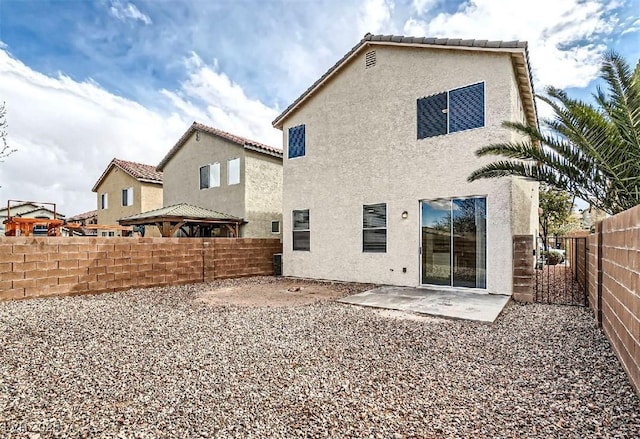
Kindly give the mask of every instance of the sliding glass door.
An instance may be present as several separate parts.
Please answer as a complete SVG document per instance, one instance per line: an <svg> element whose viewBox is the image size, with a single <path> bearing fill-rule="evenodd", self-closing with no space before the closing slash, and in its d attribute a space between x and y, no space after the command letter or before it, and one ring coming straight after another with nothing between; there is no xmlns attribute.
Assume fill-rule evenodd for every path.
<svg viewBox="0 0 640 439"><path fill-rule="evenodd" d="M422 284L475 288L486 288L486 199L478 197L470 198L440 199L421 202L421 264Z"/></svg>

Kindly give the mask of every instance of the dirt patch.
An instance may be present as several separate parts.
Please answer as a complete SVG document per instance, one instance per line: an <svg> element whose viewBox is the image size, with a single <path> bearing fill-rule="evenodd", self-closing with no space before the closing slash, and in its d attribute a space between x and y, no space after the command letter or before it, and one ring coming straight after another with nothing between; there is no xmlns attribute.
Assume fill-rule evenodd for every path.
<svg viewBox="0 0 640 439"><path fill-rule="evenodd" d="M215 306L231 305L245 307L284 307L305 305L318 302L333 300L373 288L375 285L337 282L328 282L308 280L266 277L261 278L238 279L230 281L224 281L210 289L203 292L196 300Z"/></svg>

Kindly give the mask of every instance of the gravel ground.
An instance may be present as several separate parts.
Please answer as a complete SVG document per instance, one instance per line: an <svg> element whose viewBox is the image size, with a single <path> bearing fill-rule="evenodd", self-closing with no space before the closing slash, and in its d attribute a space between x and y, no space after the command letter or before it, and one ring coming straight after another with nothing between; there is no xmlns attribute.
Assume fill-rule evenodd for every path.
<svg viewBox="0 0 640 439"><path fill-rule="evenodd" d="M494 324L426 318L398 319L379 311L327 302L285 308L213 306L195 300L205 291L244 282L274 282L265 278L78 297L0 303L0 437L287 437L427 438L640 437L640 399L636 396L603 335L585 308L537 305L510 305ZM339 285L347 294L352 286Z"/></svg>

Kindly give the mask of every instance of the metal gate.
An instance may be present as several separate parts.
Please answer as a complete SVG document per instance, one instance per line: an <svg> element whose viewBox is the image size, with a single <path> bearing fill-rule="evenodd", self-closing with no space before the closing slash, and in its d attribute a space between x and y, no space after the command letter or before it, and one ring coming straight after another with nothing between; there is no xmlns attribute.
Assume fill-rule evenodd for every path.
<svg viewBox="0 0 640 439"><path fill-rule="evenodd" d="M587 306L588 258L588 249L585 237L549 237L545 240L539 237L536 252L535 289L535 302L542 303Z"/></svg>

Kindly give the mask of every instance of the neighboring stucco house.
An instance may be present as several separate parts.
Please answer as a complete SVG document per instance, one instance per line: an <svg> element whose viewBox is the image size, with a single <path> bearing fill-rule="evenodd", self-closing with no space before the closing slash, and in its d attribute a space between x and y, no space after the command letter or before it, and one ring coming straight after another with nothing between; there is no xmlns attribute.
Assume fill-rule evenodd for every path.
<svg viewBox="0 0 640 439"><path fill-rule="evenodd" d="M474 156L479 147L497 142L519 140L513 132L500 126L505 119L538 125L526 43L365 35L361 41L276 118L272 124L283 131L285 155L283 166L283 275L290 276L410 286L434 286L441 288L467 288L501 294L512 294L512 236L522 234L536 236L538 199L537 183L510 177L467 183L468 174L493 159Z"/></svg>
<svg viewBox="0 0 640 439"><path fill-rule="evenodd" d="M9 206L9 210L7 207L0 208L0 236L4 236L5 230L5 225L2 223L8 218L9 212L12 218L13 217L48 219L65 219L65 215L53 210L49 207L33 202L19 202ZM46 234L46 227L41 225L35 227L40 230L40 234Z"/></svg>
<svg viewBox="0 0 640 439"><path fill-rule="evenodd" d="M98 210L93 210L87 212L81 213L68 218L67 221L70 223L77 223L83 226L89 226L98 224ZM79 232L84 236L97 236L99 231L91 229L87 229L83 227Z"/></svg>
<svg viewBox="0 0 640 439"><path fill-rule="evenodd" d="M282 150L201 124L194 122L158 165L157 170L163 172L164 180L163 206L171 206L183 203L243 219L244 223L240 228L240 237L281 238L282 206Z"/></svg>
<svg viewBox="0 0 640 439"><path fill-rule="evenodd" d="M154 166L114 158L106 168L91 190L97 194L97 219L99 225L112 225L119 226L118 219L146 211L162 207L163 187L163 179L162 172L157 171ZM154 227L149 227L145 236L160 236L159 231ZM103 236L119 236L121 232L117 231L98 231Z"/></svg>

